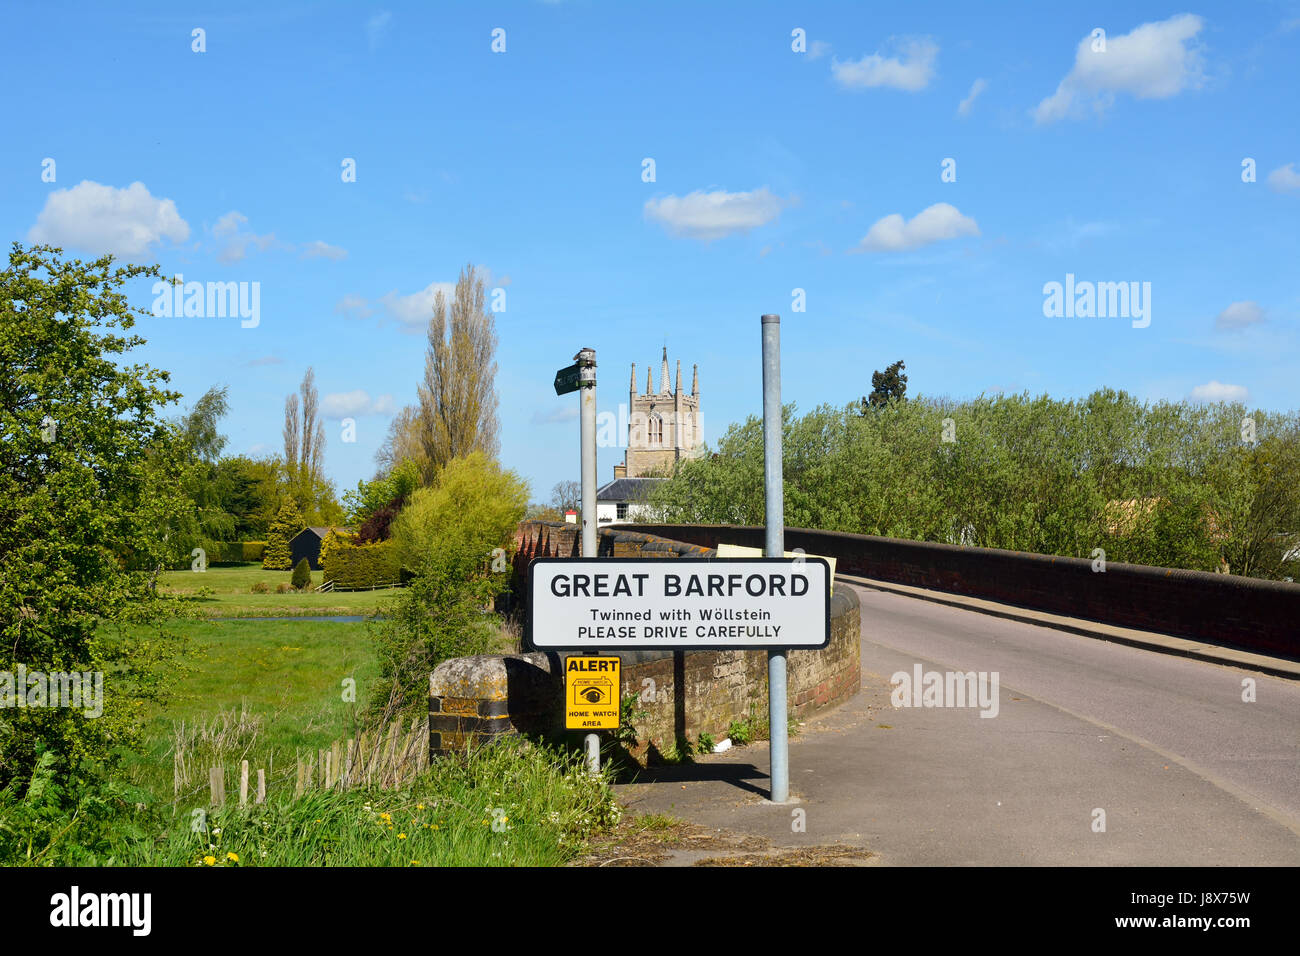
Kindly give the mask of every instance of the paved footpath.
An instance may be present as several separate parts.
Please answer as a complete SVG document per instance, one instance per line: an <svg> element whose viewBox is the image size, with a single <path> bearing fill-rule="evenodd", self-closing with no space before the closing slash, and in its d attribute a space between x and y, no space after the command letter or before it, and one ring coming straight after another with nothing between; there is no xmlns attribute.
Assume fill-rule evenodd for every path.
<svg viewBox="0 0 1300 956"><path fill-rule="evenodd" d="M778 847L846 843L874 851L873 863L887 865L1300 865L1300 682L1254 671L1147 650L859 586L862 609L862 691L844 704L809 721L790 742L791 804L779 806L767 802L767 744L736 748L617 787L620 798L637 813L668 813L704 826L765 837ZM889 676L920 664L925 671L998 672L998 716L983 719L976 708L892 707ZM1243 679L1254 679L1256 701L1243 702ZM1098 809L1105 812L1105 831L1097 833Z"/></svg>

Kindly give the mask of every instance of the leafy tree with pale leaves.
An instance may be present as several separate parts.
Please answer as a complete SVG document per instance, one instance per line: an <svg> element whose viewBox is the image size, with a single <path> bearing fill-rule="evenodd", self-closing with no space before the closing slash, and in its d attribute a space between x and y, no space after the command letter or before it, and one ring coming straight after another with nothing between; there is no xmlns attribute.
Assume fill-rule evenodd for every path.
<svg viewBox="0 0 1300 956"><path fill-rule="evenodd" d="M290 570L293 566L290 547L290 540L306 527L295 500L287 497L282 504L270 529L263 558L263 568L270 570Z"/></svg>

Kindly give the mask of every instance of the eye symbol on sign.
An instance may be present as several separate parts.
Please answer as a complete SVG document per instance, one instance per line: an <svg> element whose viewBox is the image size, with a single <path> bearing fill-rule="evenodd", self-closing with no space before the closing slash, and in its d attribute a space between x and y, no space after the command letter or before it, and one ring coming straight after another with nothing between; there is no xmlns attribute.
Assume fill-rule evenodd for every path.
<svg viewBox="0 0 1300 956"><path fill-rule="evenodd" d="M574 704L586 704L590 705L609 704L612 698L613 689L612 682L606 678L585 678L575 681L572 695Z"/></svg>

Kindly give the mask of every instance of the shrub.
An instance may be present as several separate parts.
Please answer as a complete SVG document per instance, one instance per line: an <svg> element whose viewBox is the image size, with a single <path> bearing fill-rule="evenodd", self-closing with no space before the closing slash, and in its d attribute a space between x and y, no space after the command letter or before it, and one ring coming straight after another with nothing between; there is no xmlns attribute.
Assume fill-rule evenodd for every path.
<svg viewBox="0 0 1300 956"><path fill-rule="evenodd" d="M416 490L405 507L392 523L392 537L400 564L420 574L420 564L435 552L450 550L470 550L485 558L496 548L508 545L515 529L526 511L529 494L527 483L512 471L502 469L497 463L479 451L462 458L454 459L439 471L434 486Z"/></svg>
<svg viewBox="0 0 1300 956"><path fill-rule="evenodd" d="M331 570L333 557L340 547L352 546L356 543L355 538L347 533L331 527L323 539L318 560L323 574L323 581L331 580Z"/></svg>
<svg viewBox="0 0 1300 956"><path fill-rule="evenodd" d="M242 552L241 557L244 562L259 562L263 560L267 545L267 541L244 541L241 546Z"/></svg>
<svg viewBox="0 0 1300 956"><path fill-rule="evenodd" d="M291 581L292 588L296 590L303 590L309 588L311 584L311 571L310 564L307 558L303 556L294 568Z"/></svg>
<svg viewBox="0 0 1300 956"><path fill-rule="evenodd" d="M281 506L271 527L263 558L263 568L275 570L289 570L293 567L289 541L303 529L303 520L296 503L291 499L287 499Z"/></svg>
<svg viewBox="0 0 1300 956"><path fill-rule="evenodd" d="M269 592L269 587L267 583L259 581L253 584L250 589L250 593L264 594Z"/></svg>
<svg viewBox="0 0 1300 956"><path fill-rule="evenodd" d="M279 594L287 593L290 589L290 584L282 582L277 585L276 589L276 593Z"/></svg>
<svg viewBox="0 0 1300 956"><path fill-rule="evenodd" d="M394 712L425 705L428 675L438 663L450 658L488 653L499 631L499 617L489 609L493 598L507 587L507 575L491 573L475 548L441 549L428 556L417 575L390 606L389 615L374 623L381 681L371 699L376 707ZM366 545L353 550L381 548L385 545Z"/></svg>

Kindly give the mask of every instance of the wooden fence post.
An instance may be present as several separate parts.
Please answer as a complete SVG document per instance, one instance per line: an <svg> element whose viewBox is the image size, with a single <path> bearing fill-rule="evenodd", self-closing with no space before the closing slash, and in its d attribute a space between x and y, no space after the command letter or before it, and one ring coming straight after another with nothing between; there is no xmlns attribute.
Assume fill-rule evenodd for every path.
<svg viewBox="0 0 1300 956"><path fill-rule="evenodd" d="M209 779L210 789L210 802L212 806L220 807L224 805L225 798L224 783L224 769L218 766L215 766L210 769Z"/></svg>

